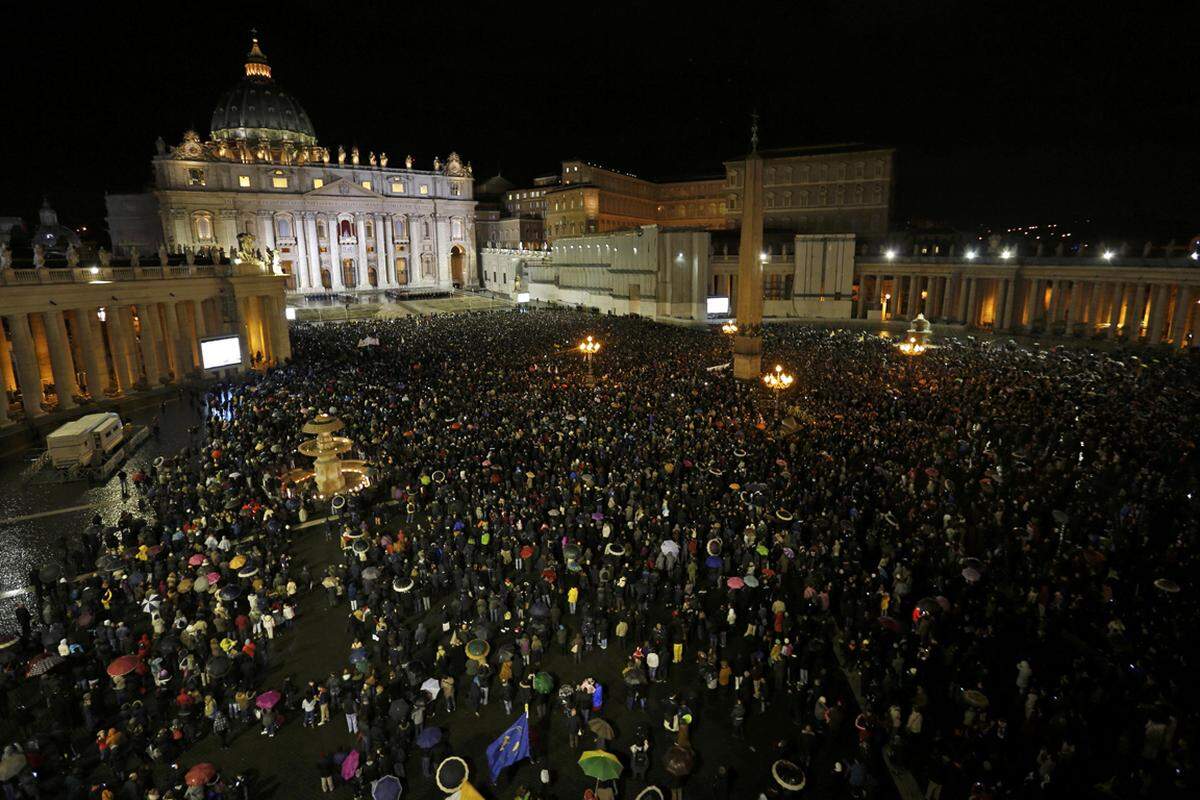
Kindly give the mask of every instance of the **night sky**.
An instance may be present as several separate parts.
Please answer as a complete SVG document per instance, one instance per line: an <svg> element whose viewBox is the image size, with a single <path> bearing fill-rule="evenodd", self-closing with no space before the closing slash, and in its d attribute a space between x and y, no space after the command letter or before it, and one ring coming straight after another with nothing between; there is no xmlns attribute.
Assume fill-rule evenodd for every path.
<svg viewBox="0 0 1200 800"><path fill-rule="evenodd" d="M201 4L42 4L7 10L0 57L5 77L0 212L33 219L43 194L49 196L66 224L102 226L104 191L135 191L147 184L156 135L175 145L189 126L207 137L211 110L221 92L239 80L252 26L257 28L277 82L296 96L312 118L321 144L387 152L396 164L410 151L426 169L433 157L456 149L482 179L498 170L516 182L557 171L559 160L577 156L649 178L722 174L722 160L745 152L750 110L759 110L763 148L859 141L898 147L897 227L914 218L969 228L1091 220L1116 236L1190 236L1200 233L1200 103L1194 90L1200 55L1187 19L1156 18L1147 10L1114 11L1110 4L1030 6L909 0L893 3L720 4L721 13L701 10L704 4L609 3L602 12L570 13L571 4L500 3L477 9L475 3L283 4L209 7Z"/></svg>

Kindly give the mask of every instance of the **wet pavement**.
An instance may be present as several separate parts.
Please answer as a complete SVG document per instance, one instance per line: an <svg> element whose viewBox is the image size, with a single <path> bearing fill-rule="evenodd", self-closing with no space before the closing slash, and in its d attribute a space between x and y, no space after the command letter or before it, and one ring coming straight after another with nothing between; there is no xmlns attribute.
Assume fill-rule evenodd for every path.
<svg viewBox="0 0 1200 800"><path fill-rule="evenodd" d="M0 619L0 632L14 632L17 628L13 612L19 602L32 603L32 593L26 592L31 571L50 561L58 561L54 554L61 551L60 541L65 537L78 537L96 512L108 523L116 519L122 510L135 508L136 499L123 500L116 474L102 485L79 481L64 483L51 482L45 474L33 480L21 474L40 450L32 449L0 462ZM159 455L178 451L188 444L188 428L198 424L202 417L184 400L172 395L159 404L140 410L125 418L136 425L150 425L155 418L160 418L161 436L148 438L125 463L124 469L131 476L136 469L147 467Z"/></svg>

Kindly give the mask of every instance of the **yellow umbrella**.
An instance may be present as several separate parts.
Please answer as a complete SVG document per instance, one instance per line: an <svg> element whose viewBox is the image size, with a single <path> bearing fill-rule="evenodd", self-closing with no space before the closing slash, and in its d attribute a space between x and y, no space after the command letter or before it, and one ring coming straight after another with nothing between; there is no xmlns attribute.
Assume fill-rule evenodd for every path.
<svg viewBox="0 0 1200 800"><path fill-rule="evenodd" d="M580 757L578 763L584 773L598 781L614 780L622 773L623 766L617 757L611 753L601 750L590 750L584 752Z"/></svg>
<svg viewBox="0 0 1200 800"><path fill-rule="evenodd" d="M238 554L230 561L230 568L235 570L239 569L246 564L247 560L245 556Z"/></svg>

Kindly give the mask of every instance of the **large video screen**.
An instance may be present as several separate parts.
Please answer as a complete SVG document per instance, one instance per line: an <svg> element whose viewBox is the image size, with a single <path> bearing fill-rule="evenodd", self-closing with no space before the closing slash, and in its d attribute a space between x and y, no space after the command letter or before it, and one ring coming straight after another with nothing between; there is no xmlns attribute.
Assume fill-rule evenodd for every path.
<svg viewBox="0 0 1200 800"><path fill-rule="evenodd" d="M207 339L200 341L203 369L210 370L240 364L242 359L239 337L235 336L229 336L219 338Z"/></svg>
<svg viewBox="0 0 1200 800"><path fill-rule="evenodd" d="M710 315L722 315L729 314L730 302L728 297L707 297L707 313Z"/></svg>

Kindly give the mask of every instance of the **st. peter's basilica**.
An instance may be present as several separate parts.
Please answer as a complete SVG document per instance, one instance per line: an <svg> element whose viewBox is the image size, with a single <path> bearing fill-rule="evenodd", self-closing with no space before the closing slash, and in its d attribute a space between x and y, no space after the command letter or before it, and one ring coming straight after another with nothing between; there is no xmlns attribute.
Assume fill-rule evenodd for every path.
<svg viewBox="0 0 1200 800"><path fill-rule="evenodd" d="M417 169L411 156L393 160L385 151L361 153L358 147L329 149L319 143L313 124L298 101L274 81L268 61L255 38L245 61L243 80L221 96L212 114L209 139L189 129L174 148L159 140L153 161L154 187L145 194L108 194L108 220L115 253L126 256L134 247L146 254L164 243L170 252L234 252L238 233L253 233L278 272L287 276L288 292L313 293L392 289L438 290L477 285L472 169L451 151L444 162L435 157L430 169Z"/></svg>

